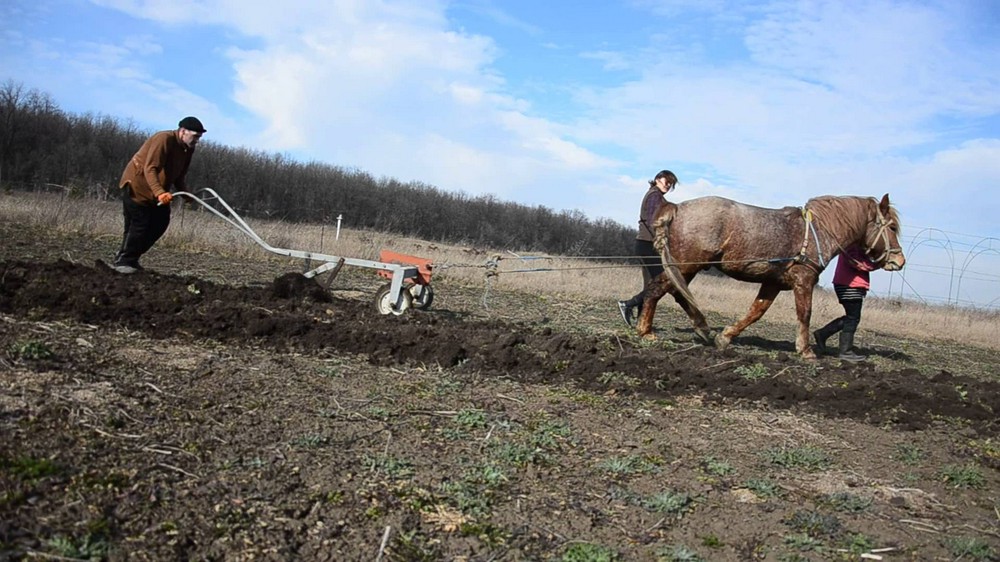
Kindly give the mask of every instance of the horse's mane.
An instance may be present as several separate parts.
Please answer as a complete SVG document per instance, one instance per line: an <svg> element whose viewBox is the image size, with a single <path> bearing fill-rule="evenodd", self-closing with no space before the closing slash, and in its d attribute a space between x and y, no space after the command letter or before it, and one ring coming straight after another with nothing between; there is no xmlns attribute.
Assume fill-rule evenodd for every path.
<svg viewBox="0 0 1000 562"><path fill-rule="evenodd" d="M842 232L858 226L851 223L851 219L859 217L867 218L868 205L873 205L876 209L879 204L878 199L872 197L854 196L836 196L829 195L812 198L806 204L806 208L810 209L817 218L827 227ZM897 233L901 233L901 225L896 208L890 204L887 220L894 222L897 228Z"/></svg>

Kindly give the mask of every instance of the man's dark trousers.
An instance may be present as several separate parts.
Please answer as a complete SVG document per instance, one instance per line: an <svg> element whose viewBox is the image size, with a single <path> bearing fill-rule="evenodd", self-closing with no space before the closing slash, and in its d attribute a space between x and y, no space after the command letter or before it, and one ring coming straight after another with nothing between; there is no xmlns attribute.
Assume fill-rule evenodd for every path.
<svg viewBox="0 0 1000 562"><path fill-rule="evenodd" d="M131 199L131 187L126 186L123 190L123 207L124 229L122 244L115 260L115 265L125 265L133 267L139 267L139 258L149 250L162 236L166 231L170 221L170 205L140 204Z"/></svg>

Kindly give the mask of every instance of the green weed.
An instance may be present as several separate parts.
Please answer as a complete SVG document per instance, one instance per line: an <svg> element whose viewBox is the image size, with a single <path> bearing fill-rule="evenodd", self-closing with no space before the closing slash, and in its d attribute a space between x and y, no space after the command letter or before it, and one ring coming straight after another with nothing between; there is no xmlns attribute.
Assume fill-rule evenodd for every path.
<svg viewBox="0 0 1000 562"><path fill-rule="evenodd" d="M654 512L675 515L680 515L688 508L692 501L691 497L688 494L670 491L663 491L643 501L643 507Z"/></svg>
<svg viewBox="0 0 1000 562"><path fill-rule="evenodd" d="M727 462L716 459L713 457L709 457L702 462L705 471L709 474L719 476L726 476L734 472L736 470Z"/></svg>
<svg viewBox="0 0 1000 562"><path fill-rule="evenodd" d="M505 442L492 445L488 448L489 457L500 464L521 467L531 465L542 466L550 464L552 458L550 454L544 450L529 444L523 443L514 443Z"/></svg>
<svg viewBox="0 0 1000 562"><path fill-rule="evenodd" d="M320 434L312 433L298 437L291 443L297 447L306 448L317 448L323 446L328 442L328 438Z"/></svg>
<svg viewBox="0 0 1000 562"><path fill-rule="evenodd" d="M463 409L458 412L455 417L455 423L463 429L469 430L485 428L487 424L487 420L486 413L481 410L469 409Z"/></svg>
<svg viewBox="0 0 1000 562"><path fill-rule="evenodd" d="M827 495L820 500L821 503L830 507L838 511L855 513L863 511L869 508L872 504L872 498L865 498L846 492L839 492Z"/></svg>
<svg viewBox="0 0 1000 562"><path fill-rule="evenodd" d="M974 465L969 464L964 466L948 465L941 469L941 476L943 480L953 487L958 488L968 488L979 489L985 486L985 479L980 469Z"/></svg>
<svg viewBox="0 0 1000 562"><path fill-rule="evenodd" d="M918 465L926 458L926 454L919 446L903 443L905 444L899 444L896 448L895 458L905 464L912 466Z"/></svg>
<svg viewBox="0 0 1000 562"><path fill-rule="evenodd" d="M799 468L809 471L816 471L828 468L833 463L828 455L821 450L814 447L806 446L792 448L782 447L770 449L763 453L764 459L770 464L790 469Z"/></svg>
<svg viewBox="0 0 1000 562"><path fill-rule="evenodd" d="M614 550L608 547L602 545L591 543L573 543L567 547L561 558L561 562L614 562L620 560L620 555Z"/></svg>
<svg viewBox="0 0 1000 562"><path fill-rule="evenodd" d="M709 534L702 538L702 545L711 548L716 549L724 547L725 545L720 538L713 534Z"/></svg>
<svg viewBox="0 0 1000 562"><path fill-rule="evenodd" d="M418 529L407 531L402 531L398 534L393 542L394 546L392 550L395 559L405 560L409 562L433 562L440 559L440 551L439 542L423 535Z"/></svg>
<svg viewBox="0 0 1000 562"><path fill-rule="evenodd" d="M10 348L10 354L14 359L29 360L42 360L54 357L54 353L46 343L34 340L12 344Z"/></svg>
<svg viewBox="0 0 1000 562"><path fill-rule="evenodd" d="M645 473L652 473L659 470L658 464L648 458L632 455L621 457L612 457L600 462L597 467L615 475L627 475Z"/></svg>
<svg viewBox="0 0 1000 562"><path fill-rule="evenodd" d="M986 561L996 559L997 554L989 543L975 537L950 537L945 540L945 545L955 560L977 560Z"/></svg>
<svg viewBox="0 0 1000 562"><path fill-rule="evenodd" d="M784 493L783 489L777 484L771 480L766 478L759 479L749 479L742 485L761 498L770 499L782 497Z"/></svg>
<svg viewBox="0 0 1000 562"><path fill-rule="evenodd" d="M784 523L794 530L814 538L829 537L837 537L842 531L842 526L840 521L836 516L823 514L815 511L805 510L800 510L787 519L783 520Z"/></svg>
<svg viewBox="0 0 1000 562"><path fill-rule="evenodd" d="M598 381L603 385L611 387L618 387L631 388L639 386L642 382L639 378L630 376L620 371L611 371L602 373L598 378Z"/></svg>
<svg viewBox="0 0 1000 562"><path fill-rule="evenodd" d="M571 432L569 426L562 421L545 418L543 419L530 421L527 426L531 433L529 440L532 445L548 450L555 450L559 448L560 443L571 436Z"/></svg>
<svg viewBox="0 0 1000 562"><path fill-rule="evenodd" d="M60 470L59 466L49 459L45 458L36 459L28 457L19 457L14 459L8 459L0 458L0 468L6 469L12 474L26 480L35 480L57 474Z"/></svg>
<svg viewBox="0 0 1000 562"><path fill-rule="evenodd" d="M47 545L54 555L67 559L82 560L104 560L111 548L104 537L88 533L81 540L58 535L47 541Z"/></svg>
<svg viewBox="0 0 1000 562"><path fill-rule="evenodd" d="M375 457L365 454L362 459L362 462L370 472L379 472L390 478L400 480L410 477L414 472L412 463L403 459L399 459L389 456L381 456Z"/></svg>
<svg viewBox="0 0 1000 562"><path fill-rule="evenodd" d="M875 547L875 541L869 537L861 533L849 533L845 539L841 543L843 546L850 554L859 555L863 553L868 552Z"/></svg>
<svg viewBox="0 0 1000 562"><path fill-rule="evenodd" d="M762 379L768 377L770 374L765 366L761 363L756 363L752 365L741 365L733 369L735 373L745 379L753 381Z"/></svg>
<svg viewBox="0 0 1000 562"><path fill-rule="evenodd" d="M387 408L380 406L369 406L366 411L367 416L371 418L376 420L385 421L389 420L392 416L391 411Z"/></svg>
<svg viewBox="0 0 1000 562"><path fill-rule="evenodd" d="M797 533L795 534L788 535L783 538L784 544L800 552L820 551L824 548L822 542L806 533Z"/></svg>

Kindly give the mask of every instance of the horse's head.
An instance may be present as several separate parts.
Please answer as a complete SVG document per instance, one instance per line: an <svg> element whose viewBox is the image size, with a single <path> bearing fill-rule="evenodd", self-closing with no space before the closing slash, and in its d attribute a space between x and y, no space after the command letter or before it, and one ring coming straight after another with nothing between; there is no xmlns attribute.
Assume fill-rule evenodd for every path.
<svg viewBox="0 0 1000 562"><path fill-rule="evenodd" d="M897 271L902 269L905 264L905 258L899 241L900 227L897 211L890 204L889 195L885 194L880 202L876 205L867 227L864 246L867 254L875 262L881 264L886 271Z"/></svg>

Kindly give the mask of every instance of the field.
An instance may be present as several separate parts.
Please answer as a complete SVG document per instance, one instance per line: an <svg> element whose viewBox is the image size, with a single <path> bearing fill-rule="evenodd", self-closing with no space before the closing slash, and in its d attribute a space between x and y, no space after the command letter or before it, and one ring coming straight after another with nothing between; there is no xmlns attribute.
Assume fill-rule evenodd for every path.
<svg viewBox="0 0 1000 562"><path fill-rule="evenodd" d="M591 293L540 290L444 268L435 274L433 305L398 317L378 315L371 301L382 280L369 270L345 269L328 290L300 275L302 264L231 244L200 245L184 236L195 219L176 216L172 232L144 261L148 271L124 277L103 266L118 243L113 207L79 212L50 201L44 220L29 219L3 194L0 209L0 559L177 560L467 560L650 561L997 560L1000 549L1000 376L995 347L948 329L953 341L879 329L879 315L866 317L859 342L870 361L852 366L828 357L809 363L795 356L791 327L777 318L753 326L724 353L699 344L677 307L663 301L655 322L660 341L642 342L620 322L613 302L636 288L595 284L591 272L575 273ZM432 253L436 245L396 240L404 253ZM81 217L109 222L112 233L81 225ZM716 330L737 314L712 313L709 321ZM467 249L468 263L482 263L481 250ZM388 240L361 233L372 246Z"/></svg>

